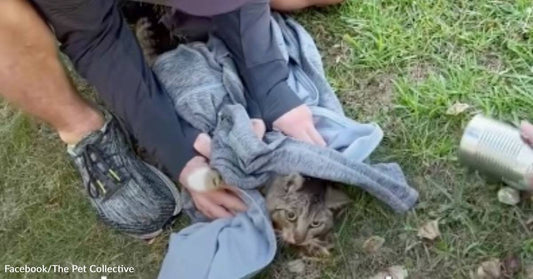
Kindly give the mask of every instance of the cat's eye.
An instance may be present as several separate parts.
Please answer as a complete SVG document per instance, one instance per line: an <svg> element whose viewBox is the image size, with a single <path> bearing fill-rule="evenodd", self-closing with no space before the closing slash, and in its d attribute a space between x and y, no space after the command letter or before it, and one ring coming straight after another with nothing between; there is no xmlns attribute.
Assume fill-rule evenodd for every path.
<svg viewBox="0 0 533 279"><path fill-rule="evenodd" d="M311 227L314 228L316 228L320 226L321 224L322 226L322 222L318 221L314 221L311 223Z"/></svg>
<svg viewBox="0 0 533 279"><path fill-rule="evenodd" d="M296 220L296 214L294 212L290 211L286 211L286 216L288 220L292 222Z"/></svg>

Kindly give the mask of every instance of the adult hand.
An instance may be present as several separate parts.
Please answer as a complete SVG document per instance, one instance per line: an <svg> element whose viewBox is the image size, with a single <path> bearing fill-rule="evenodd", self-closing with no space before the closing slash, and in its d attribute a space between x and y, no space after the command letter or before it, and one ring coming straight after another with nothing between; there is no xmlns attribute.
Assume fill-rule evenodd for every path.
<svg viewBox="0 0 533 279"><path fill-rule="evenodd" d="M521 125L521 133L522 137L526 143L527 142L533 149L533 125L526 121L523 121ZM530 184L532 188L533 186L533 177L530 177Z"/></svg>
<svg viewBox="0 0 533 279"><path fill-rule="evenodd" d="M224 185L217 189L206 191L195 191L193 185L189 185L190 177L196 172L210 167L206 158L202 156L195 156L186 164L180 175L179 181L183 187L188 190L196 208L207 217L211 219L231 217L236 213L246 210L246 206L235 192L231 191L231 187Z"/></svg>
<svg viewBox="0 0 533 279"><path fill-rule="evenodd" d="M314 125L311 112L309 108L305 105L301 105L287 112L273 122L273 126L274 130L282 131L286 135L305 142L322 146L326 146L325 142L321 135L319 134Z"/></svg>
<svg viewBox="0 0 533 279"><path fill-rule="evenodd" d="M215 190L205 191L196 191L192 189L191 185L188 185L189 178L194 172L202 169L209 168L208 160L211 153L211 140L208 135L202 133L196 138L194 145L195 150L201 154L201 156L195 156L185 166L180 175L179 181L189 192L196 208L207 217L213 219L230 217L239 212L245 211L247 207L239 197L232 187L224 184L219 188ZM258 119L252 119L252 127L254 131L259 138L263 138L265 131L265 125L263 121Z"/></svg>

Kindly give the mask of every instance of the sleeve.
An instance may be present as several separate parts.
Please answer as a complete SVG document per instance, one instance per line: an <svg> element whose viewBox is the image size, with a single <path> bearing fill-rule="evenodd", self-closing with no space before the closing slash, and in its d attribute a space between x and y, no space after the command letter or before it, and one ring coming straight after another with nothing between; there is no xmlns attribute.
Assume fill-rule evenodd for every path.
<svg viewBox="0 0 533 279"><path fill-rule="evenodd" d="M270 7L268 1L262 0L254 0L235 11L213 17L215 33L225 42L233 56L239 71L247 88L248 98L254 100L260 114L269 129L274 121L287 112L303 103L287 83L289 69L283 58L272 32Z"/></svg>

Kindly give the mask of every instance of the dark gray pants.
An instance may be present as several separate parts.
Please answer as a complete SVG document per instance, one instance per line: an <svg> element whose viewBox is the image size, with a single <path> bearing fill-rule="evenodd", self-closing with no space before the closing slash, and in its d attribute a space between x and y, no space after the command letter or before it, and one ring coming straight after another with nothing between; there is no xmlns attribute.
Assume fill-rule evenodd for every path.
<svg viewBox="0 0 533 279"><path fill-rule="evenodd" d="M79 73L95 86L108 107L125 125L141 146L162 165L164 171L176 179L184 166L195 154L192 146L198 131L180 118L175 111L169 98L150 69L145 63L141 51L135 38L122 17L115 0L30 0L52 26L65 54L69 56ZM252 116L263 118L269 128L274 120L302 102L287 85L288 68L274 39L271 28L269 0L246 0L244 5L233 12L213 16L214 31L228 46L247 88L249 104L256 104L248 108ZM218 4L225 0L212 0Z"/></svg>
<svg viewBox="0 0 533 279"><path fill-rule="evenodd" d="M72 61L77 71L93 85L94 85L109 109L122 121L141 146L161 163L165 171L176 179L184 165L194 154L192 146L198 132L189 124L179 118L169 98L160 85L154 74L146 64L136 39L122 17L115 1L108 0L31 0L37 9L51 25L61 45L61 49Z"/></svg>

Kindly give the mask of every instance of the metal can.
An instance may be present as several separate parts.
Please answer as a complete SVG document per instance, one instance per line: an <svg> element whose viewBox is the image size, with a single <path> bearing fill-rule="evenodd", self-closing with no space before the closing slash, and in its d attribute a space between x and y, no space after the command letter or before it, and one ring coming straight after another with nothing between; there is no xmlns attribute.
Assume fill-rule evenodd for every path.
<svg viewBox="0 0 533 279"><path fill-rule="evenodd" d="M459 158L461 162L470 167L498 179L519 190L533 190L529 183L529 178L533 176L533 150L521 137L519 129L508 124L480 115L476 115L468 124L461 140L459 151Z"/></svg>

